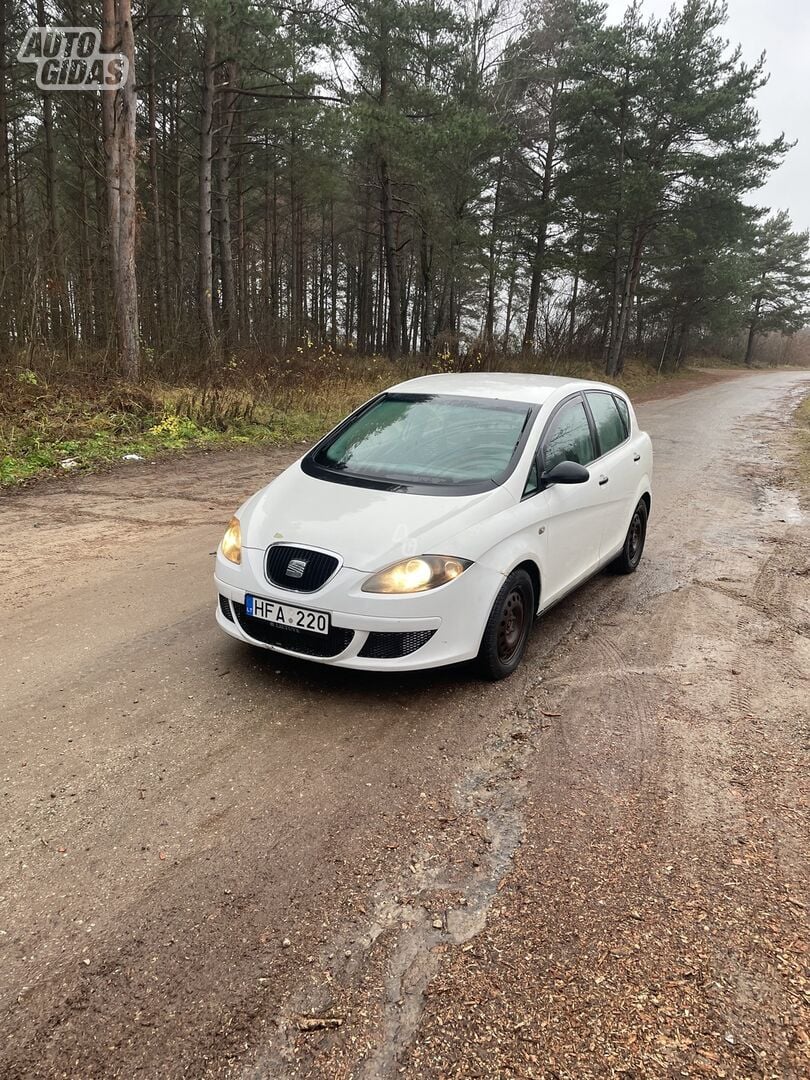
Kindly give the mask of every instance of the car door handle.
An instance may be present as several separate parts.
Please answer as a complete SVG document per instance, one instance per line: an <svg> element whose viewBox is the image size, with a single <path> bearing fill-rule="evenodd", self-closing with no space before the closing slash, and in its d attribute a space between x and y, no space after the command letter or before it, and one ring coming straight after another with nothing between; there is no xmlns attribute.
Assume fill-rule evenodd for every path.
<svg viewBox="0 0 810 1080"><path fill-rule="evenodd" d="M640 453L634 453L633 459L635 463L636 462L640 461L641 457Z"/></svg>
<svg viewBox="0 0 810 1080"><path fill-rule="evenodd" d="M609 479L606 475L601 475L598 482L599 486L602 486L608 483Z"/></svg>

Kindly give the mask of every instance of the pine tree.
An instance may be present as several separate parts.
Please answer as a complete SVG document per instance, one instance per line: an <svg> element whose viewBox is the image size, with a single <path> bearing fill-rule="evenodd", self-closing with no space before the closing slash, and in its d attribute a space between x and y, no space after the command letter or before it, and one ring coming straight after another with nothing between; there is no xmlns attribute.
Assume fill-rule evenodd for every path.
<svg viewBox="0 0 810 1080"><path fill-rule="evenodd" d="M782 211L764 221L757 232L751 260L751 268L753 281L746 321L748 332L745 360L746 366L752 363L756 336L769 331L778 331L784 334L794 333L804 325L810 315L810 264L808 260L808 247L810 236L807 231L793 233L788 213Z"/></svg>

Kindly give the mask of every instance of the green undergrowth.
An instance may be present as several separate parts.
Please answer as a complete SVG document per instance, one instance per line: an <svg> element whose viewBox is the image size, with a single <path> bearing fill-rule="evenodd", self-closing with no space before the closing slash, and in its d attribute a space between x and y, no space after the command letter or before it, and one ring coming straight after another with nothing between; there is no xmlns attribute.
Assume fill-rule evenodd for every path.
<svg viewBox="0 0 810 1080"><path fill-rule="evenodd" d="M131 386L118 381L98 382L90 373L46 374L25 368L0 372L0 486L15 486L45 475L62 475L109 466L133 454L148 460L173 451L267 445L288 445L315 440L349 411L390 384L432 371L456 371L452 359L441 354L430 367L412 360L395 363L380 358L331 355L279 361L231 386L204 387L167 385L156 381ZM654 392L658 385L689 374L659 375L654 368L639 362L629 364L618 383L632 394ZM569 362L552 372L586 378L601 378L597 368ZM508 358L504 363L512 370L541 371L536 361ZM465 370L478 370L475 357L466 360Z"/></svg>
<svg viewBox="0 0 810 1080"><path fill-rule="evenodd" d="M119 387L101 394L81 388L54 387L26 381L26 399L12 412L5 396L0 421L0 486L14 486L44 475L66 474L108 466L134 455L149 460L172 451L268 444L284 445L313 440L339 418L341 408L296 408L292 402L280 408L271 401L261 401L242 391L226 391L210 394L186 388L144 387L131 388Z"/></svg>
<svg viewBox="0 0 810 1080"><path fill-rule="evenodd" d="M127 459L129 454L150 460L171 451L267 444L282 445L313 440L329 426L331 418L301 411L275 414L272 409L257 408L254 420L233 419L220 429L200 424L186 416L169 411L158 417L145 417L140 432L132 422L119 423L117 417L94 417L87 426L105 425L89 433L77 432L73 437L53 439L40 425L14 431L0 442L0 485L15 485L45 474L55 474L94 469Z"/></svg>

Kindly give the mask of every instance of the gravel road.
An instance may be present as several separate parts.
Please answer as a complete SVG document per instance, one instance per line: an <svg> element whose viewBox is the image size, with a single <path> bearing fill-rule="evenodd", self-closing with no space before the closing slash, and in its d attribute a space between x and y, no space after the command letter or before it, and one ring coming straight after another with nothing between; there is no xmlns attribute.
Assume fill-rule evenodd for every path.
<svg viewBox="0 0 810 1080"><path fill-rule="evenodd" d="M234 506L290 461L290 452L214 453L45 483L0 499L0 729L3 750L0 768L0 1076L22 1077L327 1077L741 1077L796 1078L810 1076L807 961L810 680L810 515L790 488L788 413L810 382L806 372L747 375L639 407L657 454L653 509L645 559L633 578L597 577L540 621L521 671L505 684L483 685L461 668L390 678L324 668L241 647L220 633L213 621L212 554Z"/></svg>

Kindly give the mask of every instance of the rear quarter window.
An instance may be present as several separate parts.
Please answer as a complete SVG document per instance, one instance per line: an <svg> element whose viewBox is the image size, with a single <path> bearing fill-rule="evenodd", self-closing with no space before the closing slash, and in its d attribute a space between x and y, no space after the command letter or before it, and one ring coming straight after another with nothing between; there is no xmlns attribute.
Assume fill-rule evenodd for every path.
<svg viewBox="0 0 810 1080"><path fill-rule="evenodd" d="M629 408L626 401L617 395L614 395L614 400L624 425L626 434L629 436L630 432L630 421Z"/></svg>

